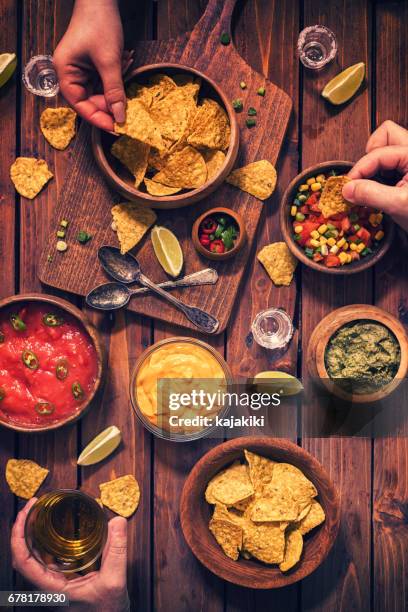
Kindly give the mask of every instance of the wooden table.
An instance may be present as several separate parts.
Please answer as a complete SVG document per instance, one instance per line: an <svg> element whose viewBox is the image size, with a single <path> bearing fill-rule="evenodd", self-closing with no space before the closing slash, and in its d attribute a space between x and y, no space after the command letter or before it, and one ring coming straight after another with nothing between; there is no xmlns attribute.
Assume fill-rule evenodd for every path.
<svg viewBox="0 0 408 612"><path fill-rule="evenodd" d="M343 518L339 537L328 559L315 573L301 583L279 591L254 591L225 584L203 568L191 555L181 535L178 512L180 493L185 477L197 459L217 441L211 440L180 446L152 438L134 418L129 408L128 390L129 371L140 352L153 341L178 332L122 312L112 320L89 314L102 331L109 353L109 375L103 399L78 425L49 435L16 435L6 430L0 430L0 474L8 457L32 458L51 470L48 487L80 487L96 494L97 483L123 473L134 473L141 484L142 496L138 512L130 521L129 588L135 607L139 612L204 610L212 612L271 609L280 610L354 610L401 611L408 608L408 438L370 440L362 438L300 439L296 440L323 463L341 492ZM259 246L280 238L277 209L282 191L299 169L327 159L359 159L371 130L388 118L408 127L408 2L379 0L249 0L237 4L234 41L243 57L293 97L294 111L279 165L279 188L266 208L258 239ZM375 303L407 321L407 255L400 246L375 270L342 279L319 275L303 267L290 288L274 288L257 262L250 264L241 297L227 332L212 342L225 355L235 374L245 376L271 367L305 375L302 352L316 323L330 310L349 303ZM16 78L0 91L1 145L1 229L0 234L1 296L42 289L36 277L36 264L51 213L70 161L70 151L56 153L47 145L38 128L39 116L46 102L27 93ZM39 0L0 0L2 23L2 51L17 50L21 67L31 55L52 51L68 25L71 1ZM191 28L204 8L204 0L130 0L123 3L128 49L136 39L168 38ZM268 305L283 306L294 316L298 331L289 350L279 362L271 363L266 352L245 343L253 315ZM304 73L295 56L295 44L300 28L320 22L335 30L339 45L338 60L320 76ZM15 155L33 155L46 158L55 172L55 179L34 202L17 198L7 174ZM324 83L341 69L359 61L367 62L367 88L343 109L328 108L318 94ZM99 431L113 422L123 431L124 447L113 460L82 470L76 467L77 452ZM24 587L12 570L8 539L19 504L0 476L0 588ZM297 438L296 417L284 425Z"/></svg>

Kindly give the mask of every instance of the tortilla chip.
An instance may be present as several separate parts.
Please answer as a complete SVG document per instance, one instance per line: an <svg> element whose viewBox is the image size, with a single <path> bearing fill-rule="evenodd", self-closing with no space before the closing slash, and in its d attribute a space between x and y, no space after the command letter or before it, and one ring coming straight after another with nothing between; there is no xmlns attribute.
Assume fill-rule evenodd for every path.
<svg viewBox="0 0 408 612"><path fill-rule="evenodd" d="M126 118L125 122L121 124L114 123L114 131L119 134L124 134L151 146L155 147L160 151L164 150L165 148L159 128L151 117L148 109L139 98L127 99Z"/></svg>
<svg viewBox="0 0 408 612"><path fill-rule="evenodd" d="M298 517L302 515L306 507L310 505L313 498L317 495L317 491L314 485L304 475L300 470L291 464L283 463L276 463L274 467L273 474L271 482L264 487L263 494L265 498L270 498L272 502L265 502L257 509L253 509L251 516L252 520L262 521L263 520L283 520L296 521Z"/></svg>
<svg viewBox="0 0 408 612"><path fill-rule="evenodd" d="M287 286L291 283L297 264L297 260L292 254L287 246L285 242L276 242L264 247L258 252L257 257L260 262L264 267L273 282L277 286Z"/></svg>
<svg viewBox="0 0 408 612"><path fill-rule="evenodd" d="M275 188L277 180L277 174L273 165L268 160L262 160L248 164L243 167L235 169L226 179L227 182L256 197L261 200L265 200L271 196Z"/></svg>
<svg viewBox="0 0 408 612"><path fill-rule="evenodd" d="M151 107L153 102L153 98L152 94L148 88L133 81L126 89L126 95L128 99L138 98L147 108Z"/></svg>
<svg viewBox="0 0 408 612"><path fill-rule="evenodd" d="M168 186L177 187L188 189L190 188L194 189L199 187L205 183L207 179L207 168L202 155L191 146L187 146L169 155L166 165L153 178L154 181Z"/></svg>
<svg viewBox="0 0 408 612"><path fill-rule="evenodd" d="M343 187L350 179L345 176L332 176L327 179L324 185L318 205L324 217L329 218L336 214L349 211L352 205L343 198L342 191Z"/></svg>
<svg viewBox="0 0 408 612"><path fill-rule="evenodd" d="M104 483L100 484L99 487L101 494L100 496L102 504L110 509L114 512L126 518L130 517L136 510L138 506L140 498L140 491L138 482L133 475L126 475Z"/></svg>
<svg viewBox="0 0 408 612"><path fill-rule="evenodd" d="M177 86L173 79L165 74L158 73L149 77L149 81L148 90L152 97L154 103L161 100L171 92L177 88Z"/></svg>
<svg viewBox="0 0 408 612"><path fill-rule="evenodd" d="M279 564L284 560L285 542L285 529L288 523L283 523L275 522L255 524L248 521L243 529L243 548L251 555L259 560L269 564Z"/></svg>
<svg viewBox="0 0 408 612"><path fill-rule="evenodd" d="M151 180L145 177L144 181L146 188L147 192L151 195L156 196L166 196L173 195L181 191L181 188L177 187L170 187Z"/></svg>
<svg viewBox="0 0 408 612"><path fill-rule="evenodd" d="M10 172L10 176L15 188L20 195L29 199L35 198L45 185L54 175L49 170L45 160L25 157L18 157L15 162L11 165Z"/></svg>
<svg viewBox="0 0 408 612"><path fill-rule="evenodd" d="M227 506L231 506L246 499L254 493L254 489L250 480L247 466L236 461L231 466L220 472L210 480L206 488L205 497L208 503L214 504L219 503Z"/></svg>
<svg viewBox="0 0 408 612"><path fill-rule="evenodd" d="M111 148L111 154L123 163L135 178L135 187L138 188L144 177L147 169L149 153L150 153L150 145L141 142L124 135L118 138L113 144Z"/></svg>
<svg viewBox="0 0 408 612"><path fill-rule="evenodd" d="M233 504L232 508L237 510L241 512L245 512L249 506L254 500L254 495L252 495L247 498L234 504Z"/></svg>
<svg viewBox="0 0 408 612"><path fill-rule="evenodd" d="M314 500L310 500L312 501L309 503L305 503L304 507L299 509L299 513L297 517L296 522L302 521L307 515L310 511Z"/></svg>
<svg viewBox="0 0 408 612"><path fill-rule="evenodd" d="M321 505L317 501L313 499L311 505L309 512L306 515L298 524L299 531L303 536L320 524L325 521L325 513Z"/></svg>
<svg viewBox="0 0 408 612"><path fill-rule="evenodd" d="M55 149L64 150L69 144L75 135L76 112L67 107L60 107L58 108L48 108L43 111L40 117L40 127L43 134L46 139Z"/></svg>
<svg viewBox="0 0 408 612"><path fill-rule="evenodd" d="M185 132L189 119L191 108L186 102L185 97L181 89L175 89L162 99L155 103L151 110L151 116L160 130L162 136L176 142Z"/></svg>
<svg viewBox="0 0 408 612"><path fill-rule="evenodd" d="M271 491L269 496L260 498L256 500L252 508L250 517L252 521L257 522L296 521L299 514L299 508L296 500L288 487L283 486Z"/></svg>
<svg viewBox="0 0 408 612"><path fill-rule="evenodd" d="M237 560L242 546L242 542L243 532L241 527L228 520L217 519L213 517L210 521L209 526L210 531L214 536L217 542L221 547L224 553L233 560Z"/></svg>
<svg viewBox="0 0 408 612"><path fill-rule="evenodd" d="M227 114L221 106L215 101L211 99L205 98L202 103L198 106L190 128L191 132L187 139L188 144L200 148L218 149L223 150L228 148L230 141L230 126Z"/></svg>
<svg viewBox="0 0 408 612"><path fill-rule="evenodd" d="M245 449L244 454L249 466L249 475L255 491L256 496L262 496L264 487L272 481L273 469L275 462L267 458L251 452Z"/></svg>
<svg viewBox="0 0 408 612"><path fill-rule="evenodd" d="M218 174L224 164L226 157L222 151L218 150L207 150L202 153L207 167L207 181L208 181Z"/></svg>
<svg viewBox="0 0 408 612"><path fill-rule="evenodd" d="M33 461L24 459L9 459L6 464L5 477L11 491L16 495L24 499L30 499L34 496L49 473L48 469L42 467Z"/></svg>
<svg viewBox="0 0 408 612"><path fill-rule="evenodd" d="M278 566L282 572L286 572L297 564L300 559L302 553L303 547L303 538L299 530L295 529L287 531L286 538L285 549L283 562Z"/></svg>
<svg viewBox="0 0 408 612"><path fill-rule="evenodd" d="M140 204L133 202L116 204L111 210L117 233L121 251L121 254L124 254L138 244L151 225L155 223L157 216L152 210Z"/></svg>

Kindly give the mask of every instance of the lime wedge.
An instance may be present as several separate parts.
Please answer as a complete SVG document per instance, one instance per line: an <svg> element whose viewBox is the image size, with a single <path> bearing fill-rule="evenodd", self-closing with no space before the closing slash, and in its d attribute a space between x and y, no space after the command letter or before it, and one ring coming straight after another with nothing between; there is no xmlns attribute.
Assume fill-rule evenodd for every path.
<svg viewBox="0 0 408 612"><path fill-rule="evenodd" d="M271 393L278 393L283 396L291 396L296 395L303 390L303 385L297 378L285 372L277 371L264 371L257 374L253 379L253 383L259 391Z"/></svg>
<svg viewBox="0 0 408 612"><path fill-rule="evenodd" d="M111 454L119 445L121 441L121 431L115 426L110 426L97 435L86 447L82 452L77 460L77 464L83 466L93 465L101 461Z"/></svg>
<svg viewBox="0 0 408 612"><path fill-rule="evenodd" d="M15 53L4 53L0 55L0 88L10 79L14 72L16 68L17 64L17 58Z"/></svg>
<svg viewBox="0 0 408 612"><path fill-rule="evenodd" d="M351 99L360 87L364 79L365 73L365 64L362 62L351 66L340 73L327 83L322 92L322 96L336 106L344 103Z"/></svg>
<svg viewBox="0 0 408 612"><path fill-rule="evenodd" d="M151 238L155 254L159 262L165 271L165 272L174 277L177 277L181 272L183 265L183 253L179 242L176 236L168 229L164 227L155 226L151 233Z"/></svg>

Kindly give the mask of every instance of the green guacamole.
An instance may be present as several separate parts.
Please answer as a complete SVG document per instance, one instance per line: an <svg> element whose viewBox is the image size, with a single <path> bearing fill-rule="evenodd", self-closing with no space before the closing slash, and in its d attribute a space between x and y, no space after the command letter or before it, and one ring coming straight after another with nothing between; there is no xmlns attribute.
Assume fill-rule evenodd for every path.
<svg viewBox="0 0 408 612"><path fill-rule="evenodd" d="M388 328L381 324L370 320L360 320L341 327L330 339L325 352L325 365L331 379L340 379L336 383L347 391L359 394L372 393L390 383L396 375L400 362L400 346L395 336Z"/></svg>

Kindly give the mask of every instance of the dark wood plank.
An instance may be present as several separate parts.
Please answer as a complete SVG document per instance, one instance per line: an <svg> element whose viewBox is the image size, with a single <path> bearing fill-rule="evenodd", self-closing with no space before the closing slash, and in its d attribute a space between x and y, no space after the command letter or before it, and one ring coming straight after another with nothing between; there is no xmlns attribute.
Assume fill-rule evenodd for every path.
<svg viewBox="0 0 408 612"><path fill-rule="evenodd" d="M394 432L391 428L390 436L374 440L373 507L373 536L374 548L373 571L373 608L378 612L385 610L394 612L406 609L408 600L408 566L407 562L408 536L406 525L406 501L408 497L408 425L405 413L407 394L405 389L399 401L400 405L394 425L400 428ZM408 128L408 84L406 60L408 53L408 3L378 1L376 5L375 94L376 104L375 127L390 119ZM393 251L395 256L391 262L380 265L376 271L376 304L397 316L406 324L408 266L404 242L399 242L400 246Z"/></svg>
<svg viewBox="0 0 408 612"><path fill-rule="evenodd" d="M285 308L292 318L296 316L296 280L289 287L279 288L275 287L256 258L256 254L262 246L282 239L279 227L279 203L285 187L298 171L298 92L299 74L298 63L293 52L297 36L299 17L299 1L295 0L284 2L261 0L251 0L238 3L235 16L234 40L241 55L248 63L284 90L292 98L293 108L288 129L277 167L278 175L278 185L273 197L266 204L257 234L239 300L227 332L227 349L228 361L236 377L249 377L263 370L276 369L297 375L297 359L298 337L297 332L284 356L277 357L275 353L262 348L255 343L247 340L252 320L259 311L271 306L279 306ZM298 585L271 591L254 591L226 584L226 608L229 612L273 608L290 611L298 609ZM269 431L250 431L257 436L263 433L296 439L297 418L296 403L292 402L283 409Z"/></svg>
<svg viewBox="0 0 408 612"><path fill-rule="evenodd" d="M9 169L15 158L16 134L16 95L19 66L14 77L0 91L0 108L2 145L0 149L0 200L2 227L0 234L1 287L0 292L1 297L5 297L14 293L15 289L15 194L13 186L9 179ZM2 553L0 557L0 588L7 589L12 588L12 572L9 546L8 541L14 513L14 497L7 485L4 478L0 478L0 519L1 547ZM8 23L2 34L2 51L17 52L17 8L16 3L9 0L1 0L0 5L0 12L2 23ZM8 459L15 456L15 445L16 437L12 431L1 429L0 434L0 473L4 474L5 465Z"/></svg>
<svg viewBox="0 0 408 612"><path fill-rule="evenodd" d="M340 491L342 506L342 526L336 544L325 563L302 583L302 607L309 610L330 610L341 609L368 610L370 606L370 546L371 440L345 438L339 439L303 438L302 445L322 462ZM330 107L319 96L324 84L343 68L360 61L367 62L370 46L370 16L368 3L363 0L331 2L304 0L304 26L320 22L332 29L337 37L339 49L337 60L327 69L316 74L303 72L302 152L302 167L330 159L358 159L363 151L369 133L370 101L368 88L349 104L337 109ZM372 276L370 272L345 278L334 278L303 268L302 273L302 349L306 349L310 335L318 321L331 310L349 303L370 303L372 298ZM310 403L303 408L310 411L319 407L317 399L311 395ZM305 362L302 374L307 377Z"/></svg>

